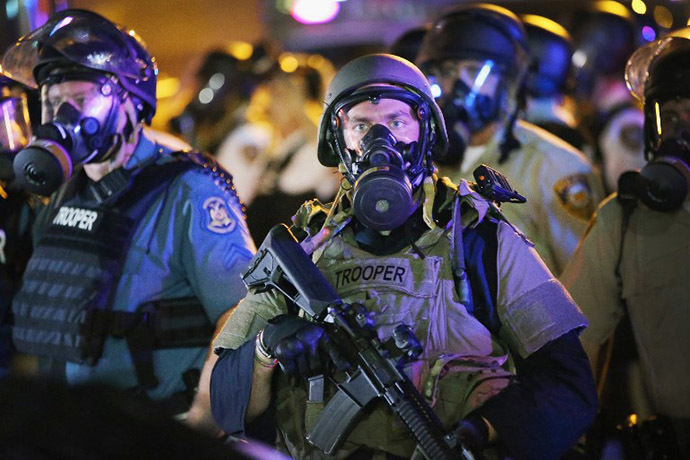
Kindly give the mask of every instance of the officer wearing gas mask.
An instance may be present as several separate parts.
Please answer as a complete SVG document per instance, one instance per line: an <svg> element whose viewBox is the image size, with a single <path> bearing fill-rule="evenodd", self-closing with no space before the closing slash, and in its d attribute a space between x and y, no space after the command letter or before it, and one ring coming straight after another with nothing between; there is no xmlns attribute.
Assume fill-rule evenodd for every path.
<svg viewBox="0 0 690 460"><path fill-rule="evenodd" d="M489 4L473 4L454 9L437 20L424 39L417 62L429 77L445 117L450 140L449 155L440 163L441 172L454 179L471 177L473 171L482 163L495 167L508 177L515 189L528 199L526 206L504 208L504 212L534 243L538 253L554 273L560 273L574 250L591 214L602 195L600 183L582 154L556 137L516 118L522 105L524 86L529 66L529 59L525 31L519 19L511 11Z"/></svg>
<svg viewBox="0 0 690 460"><path fill-rule="evenodd" d="M27 193L15 182L12 163L16 153L28 144L31 134L26 90L20 84L0 75L0 377L8 375L12 356L11 333L9 325L9 311L12 298L20 284L20 280L32 251L31 234L32 224L36 217L37 209L42 205L41 201Z"/></svg>
<svg viewBox="0 0 690 460"><path fill-rule="evenodd" d="M690 346L687 330L690 325L690 288L687 281L690 210L688 187L690 179L690 93L687 83L690 73L690 27L672 33L637 50L627 62L626 77L631 93L644 104L646 164L640 172L625 172L618 182L619 191L603 202L573 259L563 275L563 281L591 323L581 337L595 367L608 357L598 351L626 314L629 318L641 367L644 399L633 400L633 409L642 421L653 416L669 418L681 455L664 458L687 458L690 452L690 365L685 352ZM672 442L664 441L665 446L672 447Z"/></svg>
<svg viewBox="0 0 690 460"><path fill-rule="evenodd" d="M34 232L35 249L13 303L13 341L19 351L39 357L41 372L71 383L103 382L162 400L196 386L194 369L201 367L214 324L222 312L234 304L246 293L237 274L255 250L229 176L201 153L177 151L158 142L144 125L149 124L156 110L156 63L137 34L87 10L66 10L55 14L45 25L20 39L3 57L2 68L6 74L41 91L42 121L28 145L14 158L14 173L28 191L51 196L50 205L39 215ZM170 409L176 412L183 410L184 402Z"/></svg>
<svg viewBox="0 0 690 460"><path fill-rule="evenodd" d="M445 156L447 141L444 119L425 76L410 62L387 53L362 56L343 66L330 83L320 126L318 159L326 166L338 166L345 177L334 203L306 202L294 217L292 229L320 271L346 302L359 302L368 309L382 341L401 323L411 326L424 352L406 368L413 382L441 420L444 430L454 433L470 448L477 452L494 442L517 457L555 458L574 442L590 421L596 406L593 381L576 333L585 323L582 315L521 234L465 180L457 186L434 175L433 160ZM332 457L314 447L305 439L324 405L307 399L307 378L323 372L337 356L327 345L327 335L320 326L294 314L282 295L272 292L251 292L232 312L215 341L216 360L210 384L213 415L221 428L232 435L243 432L246 424L274 412L280 443L295 458L410 458L416 446L406 428L381 399L359 421ZM333 395L329 383L324 394Z"/></svg>
<svg viewBox="0 0 690 460"><path fill-rule="evenodd" d="M593 156L591 135L581 127L569 93L571 89L571 60L573 52L572 39L566 29L556 22L543 16L527 14L520 16L526 32L532 63L526 82L526 105L524 119L556 135L581 151L589 158Z"/></svg>
<svg viewBox="0 0 690 460"><path fill-rule="evenodd" d="M645 163L643 139L643 115L637 103L627 90L624 79L625 64L639 42L640 28L632 11L620 2L605 0L593 2L574 14L571 26L575 48L572 59L574 71L575 87L574 94L585 125L593 135L595 144L593 163L600 169L607 194L616 190L618 179L623 172L643 167Z"/></svg>

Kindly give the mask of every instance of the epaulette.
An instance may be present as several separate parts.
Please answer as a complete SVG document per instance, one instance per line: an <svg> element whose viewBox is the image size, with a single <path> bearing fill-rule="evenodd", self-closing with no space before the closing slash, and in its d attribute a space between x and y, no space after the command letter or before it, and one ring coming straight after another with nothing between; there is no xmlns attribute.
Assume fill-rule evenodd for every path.
<svg viewBox="0 0 690 460"><path fill-rule="evenodd" d="M171 157L178 161L182 161L189 162L197 166L202 170L203 174L210 176L214 182L222 191L231 194L232 198L241 208L243 214L246 214L246 207L239 197L233 183L232 175L221 166L214 157L204 152L188 149L190 150L182 150L171 153Z"/></svg>

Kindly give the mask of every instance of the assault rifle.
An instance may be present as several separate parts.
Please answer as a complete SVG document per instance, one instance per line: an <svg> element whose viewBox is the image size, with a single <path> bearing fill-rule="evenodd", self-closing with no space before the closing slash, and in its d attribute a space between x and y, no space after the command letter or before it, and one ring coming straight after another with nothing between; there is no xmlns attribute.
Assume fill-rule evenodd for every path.
<svg viewBox="0 0 690 460"><path fill-rule="evenodd" d="M283 224L273 227L250 264L242 274L245 284L256 292L277 289L327 331L330 339L350 365L343 378L328 377L339 389L325 406L321 415L307 435L307 441L327 454L332 454L337 450L355 425L359 416L366 411L377 398L382 398L407 427L418 444L415 454L421 453L428 460L473 459L473 455L462 445L455 446L455 436L445 434L440 421L406 375L400 368L402 364L419 356L423 349L409 327L402 325L397 327L392 337L384 342L379 340L371 318L364 306L358 304L346 305L302 248L288 228ZM324 384L322 376L310 379L310 398L322 396Z"/></svg>

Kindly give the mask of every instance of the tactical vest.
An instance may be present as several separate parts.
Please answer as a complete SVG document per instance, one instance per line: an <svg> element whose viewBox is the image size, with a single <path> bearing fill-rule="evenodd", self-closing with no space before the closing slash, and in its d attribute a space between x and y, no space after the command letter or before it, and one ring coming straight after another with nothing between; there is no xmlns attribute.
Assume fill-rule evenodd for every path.
<svg viewBox="0 0 690 460"><path fill-rule="evenodd" d="M394 327L401 323L411 325L424 348L423 357L406 371L421 393L428 401L447 429L510 383L512 365L506 347L496 339L499 325L495 312L496 296L496 224L488 223L464 231L463 244L473 294L465 305L458 300L452 266L453 240L451 232L438 228L426 232L415 244L424 256L412 250L388 256L374 256L347 242L347 236L337 235L330 240L316 263L345 302L361 302L372 313L381 339L387 339ZM305 438L311 426L321 414L322 403L308 401L307 390L302 386L292 386L280 372L276 401L278 425L287 447L295 458L329 458L306 443ZM383 401L377 401L373 410L364 416L348 437L337 458L342 458L361 448L376 452L385 451L397 456L408 458L416 447L407 430Z"/></svg>
<svg viewBox="0 0 690 460"><path fill-rule="evenodd" d="M131 239L144 215L176 177L199 163L189 155L180 153L172 155L177 161L151 165L135 172L130 186L114 199L95 206L94 201L85 201L76 191L85 192L83 172L75 176L62 191L27 267L22 286L12 305L14 316L13 339L18 350L25 353L94 366L101 355L105 339L110 336L134 338L134 347L130 346L140 383L156 386L151 357L146 355L155 345L154 332L161 331L163 346L201 346L208 342L213 328L198 301L195 309L190 309L188 303L182 309L174 302L167 302L163 308L153 304L140 307L137 312L112 312L111 308ZM180 330L182 339L165 337L176 329ZM142 371L141 360L148 361L149 367ZM166 325L174 316L178 325Z"/></svg>

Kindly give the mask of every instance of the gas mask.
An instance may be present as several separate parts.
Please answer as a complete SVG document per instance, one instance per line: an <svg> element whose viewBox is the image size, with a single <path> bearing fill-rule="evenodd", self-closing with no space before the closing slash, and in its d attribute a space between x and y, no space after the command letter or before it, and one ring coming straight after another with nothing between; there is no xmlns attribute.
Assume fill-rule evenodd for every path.
<svg viewBox="0 0 690 460"><path fill-rule="evenodd" d="M69 101L60 101L56 113L50 113L50 104L44 91L42 98L44 106L43 120L47 122L38 127L29 145L18 153L14 161L14 171L18 181L30 192L42 195L49 195L70 178L75 167L80 164L95 163L106 161L118 150L125 138L130 137L133 127L130 121L123 135L117 133L117 124L120 102L120 95L123 91L111 78L101 77L97 83L91 79L97 92L84 98L84 102L78 108Z"/></svg>
<svg viewBox="0 0 690 460"><path fill-rule="evenodd" d="M677 136L670 137L660 142L656 151L651 153L652 159L640 172L628 171L621 175L618 181L618 193L621 200L630 199L639 200L652 210L663 212L672 212L680 208L687 197L690 180L690 129L681 131Z"/></svg>
<svg viewBox="0 0 690 460"><path fill-rule="evenodd" d="M449 138L449 155L441 164L456 164L461 162L472 135L480 131L489 124L499 119L505 100L506 93L503 78L497 65L491 60L481 62L467 61L461 61L451 66L447 69L431 71L441 76L437 77L429 77L439 95L437 101L443 113ZM443 93L440 84L436 82L442 79L454 81L451 92ZM466 82L471 81L471 85Z"/></svg>
<svg viewBox="0 0 690 460"><path fill-rule="evenodd" d="M412 194L415 189L406 171L415 157L419 155L416 151L418 142L407 144L398 141L385 126L378 124L371 127L359 144L361 154L353 164L353 169L357 177L354 186L353 203L354 213L359 222L369 228L379 231L391 230L400 227L416 209ZM417 186L420 180L419 175L412 178Z"/></svg>

